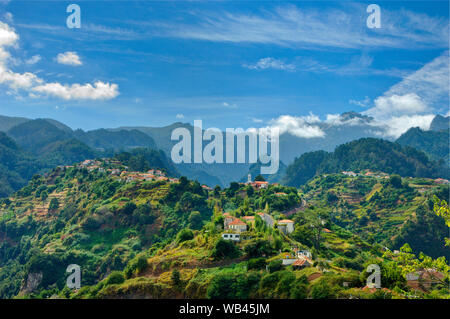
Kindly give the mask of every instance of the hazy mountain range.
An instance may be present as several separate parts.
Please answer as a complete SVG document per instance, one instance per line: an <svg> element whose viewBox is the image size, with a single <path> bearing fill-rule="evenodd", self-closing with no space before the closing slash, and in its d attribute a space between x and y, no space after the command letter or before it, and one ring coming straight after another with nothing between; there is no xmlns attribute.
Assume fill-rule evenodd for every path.
<svg viewBox="0 0 450 319"><path fill-rule="evenodd" d="M183 127L187 129L193 134L193 125L178 122L168 126L160 127L124 127L84 131L80 129L74 130L62 123L51 119L30 119L15 117L0 116L0 129L13 139L22 152L45 160L46 165L38 165L42 168L71 163L95 156L111 156L119 152L140 148L161 149L170 158L171 149L178 141L171 141L171 133L176 128ZM377 125L371 117L355 112L347 112L330 120L305 124L314 126L319 128L323 135L319 137L303 137L290 130L285 130L280 137L280 170L278 174L270 177L270 181L281 181L287 166L304 154L309 152L320 151L332 152L338 146L345 143L367 137L381 138L383 134L383 128ZM448 132L449 118L437 115L431 124L430 130L426 131L413 127L396 140L400 144L416 148L425 152L434 160L443 160L449 166ZM202 183L212 186L219 185L224 186L233 181L245 180L249 171L253 176L258 173L260 164L187 164L183 163L174 165L180 174L198 180Z"/></svg>

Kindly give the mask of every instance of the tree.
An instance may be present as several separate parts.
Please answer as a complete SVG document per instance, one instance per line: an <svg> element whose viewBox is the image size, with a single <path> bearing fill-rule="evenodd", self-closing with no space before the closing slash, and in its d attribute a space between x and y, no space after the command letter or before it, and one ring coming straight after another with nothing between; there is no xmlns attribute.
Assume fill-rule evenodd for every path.
<svg viewBox="0 0 450 319"><path fill-rule="evenodd" d="M450 214L449 207L446 201L444 200L440 201L438 197L434 195L433 199L434 203L434 212L439 216L443 217L445 221L447 226L450 227ZM446 242L446 246L450 246L450 238L446 238L445 240Z"/></svg>
<svg viewBox="0 0 450 319"><path fill-rule="evenodd" d="M57 198L52 198L49 205L49 211L53 211L59 208L59 202Z"/></svg>
<svg viewBox="0 0 450 319"><path fill-rule="evenodd" d="M390 185L391 185L395 188L401 188L402 186L402 181L400 176L398 175L392 175L389 180Z"/></svg>
<svg viewBox="0 0 450 319"><path fill-rule="evenodd" d="M178 269L174 269L171 274L171 279L172 283L176 288L180 288L182 285L181 277L180 273Z"/></svg>
<svg viewBox="0 0 450 319"><path fill-rule="evenodd" d="M207 297L211 299L231 299L236 298L237 293L235 288L236 284L236 281L233 275L229 274L222 274L214 277L211 282L207 289Z"/></svg>
<svg viewBox="0 0 450 319"><path fill-rule="evenodd" d="M188 240L192 240L194 237L193 231L187 228L180 231L177 236L177 242L180 243Z"/></svg>
<svg viewBox="0 0 450 319"><path fill-rule="evenodd" d="M203 224L202 217L199 211L192 211L188 219L190 228L196 230L202 229L201 228Z"/></svg>
<svg viewBox="0 0 450 319"><path fill-rule="evenodd" d="M233 242L229 241L226 241L221 238L217 241L215 246L212 251L211 256L216 259L235 258L237 258L240 254L240 253L239 249L235 246Z"/></svg>
<svg viewBox="0 0 450 319"><path fill-rule="evenodd" d="M45 202L48 197L48 195L47 191L43 190L45 191L42 191L40 197L41 201Z"/></svg>
<svg viewBox="0 0 450 319"><path fill-rule="evenodd" d="M218 185L216 185L214 189L214 197L219 197L220 195L221 187Z"/></svg>
<svg viewBox="0 0 450 319"><path fill-rule="evenodd" d="M264 182L266 181L264 177L260 174L256 176L254 180L255 181L260 181Z"/></svg>
<svg viewBox="0 0 450 319"><path fill-rule="evenodd" d="M337 196L334 192L331 191L327 193L327 201L330 205L331 204L335 202L338 201L338 197Z"/></svg>
<svg viewBox="0 0 450 319"><path fill-rule="evenodd" d="M268 265L268 269L270 273L277 272L275 271L280 271L282 268L282 260L280 259L279 259L271 261Z"/></svg>
<svg viewBox="0 0 450 319"><path fill-rule="evenodd" d="M307 284L300 282L295 282L291 288L290 293L290 298L295 299L306 299L307 297Z"/></svg>
<svg viewBox="0 0 450 319"><path fill-rule="evenodd" d="M265 269L266 265L266 261L265 258L259 257L261 258L253 258L248 261L247 268L248 270L255 269Z"/></svg>
<svg viewBox="0 0 450 319"><path fill-rule="evenodd" d="M335 295L331 286L324 280L320 280L320 282L316 284L313 285L311 290L311 294L312 299L331 299L335 297Z"/></svg>
<svg viewBox="0 0 450 319"><path fill-rule="evenodd" d="M108 278L107 283L105 284L109 285L116 284L120 284L124 282L125 281L125 277L123 273L119 271L113 271Z"/></svg>
<svg viewBox="0 0 450 319"><path fill-rule="evenodd" d="M127 215L131 215L137 207L133 202L130 201L126 203L121 211Z"/></svg>

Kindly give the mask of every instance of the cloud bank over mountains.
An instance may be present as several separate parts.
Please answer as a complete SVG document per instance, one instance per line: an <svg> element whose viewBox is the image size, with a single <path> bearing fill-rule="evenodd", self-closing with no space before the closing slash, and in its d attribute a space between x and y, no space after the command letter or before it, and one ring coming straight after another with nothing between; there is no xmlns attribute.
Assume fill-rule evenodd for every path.
<svg viewBox="0 0 450 319"><path fill-rule="evenodd" d="M419 127L424 130L428 129L436 113L448 111L449 98L448 94L449 86L449 52L446 51L416 71L406 76L382 95L378 97L371 104L367 97L364 101L364 106L370 106L367 110L361 113L367 117L355 116L351 118L343 118L338 114L327 114L325 121L311 113L307 116L299 116L283 115L268 122L269 127L278 127L281 134L286 132L301 138L325 137L324 125L336 126L341 125L369 125L377 129L375 134L388 138L396 138L412 127Z"/></svg>
<svg viewBox="0 0 450 319"><path fill-rule="evenodd" d="M107 100L115 98L119 95L119 88L117 84L98 81L92 83L80 84L76 83L72 84L65 84L57 82L48 82L31 72L17 73L10 68L12 57L9 51L10 48L19 48L19 36L14 29L6 23L0 22L0 84L4 84L10 89L8 93L18 95L23 91L28 93L29 97L35 98L48 96L68 100ZM82 65L81 61L74 52L67 52L61 55L58 55L57 59L58 63L73 65ZM29 64L34 64L39 62L40 58L32 58Z"/></svg>

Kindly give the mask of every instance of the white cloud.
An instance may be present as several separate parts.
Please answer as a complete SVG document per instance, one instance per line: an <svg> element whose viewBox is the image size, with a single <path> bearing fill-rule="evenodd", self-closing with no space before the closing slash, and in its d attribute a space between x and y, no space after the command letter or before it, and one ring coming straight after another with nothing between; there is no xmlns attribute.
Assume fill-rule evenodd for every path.
<svg viewBox="0 0 450 319"><path fill-rule="evenodd" d="M57 97L61 98L65 100L85 100L89 99L98 100L108 100L117 97L119 93L117 84L113 84L97 81L93 85L89 83L82 85L78 84L66 85L61 84L56 82L52 83L48 83L34 87L32 90L34 92L39 93L50 96Z"/></svg>
<svg viewBox="0 0 450 319"><path fill-rule="evenodd" d="M428 130L432 121L436 115L433 114L419 115L409 115L395 116L388 118L382 122L378 122L378 125L384 128L385 130L382 136L388 137L397 138L402 134L412 127L419 127L424 130Z"/></svg>
<svg viewBox="0 0 450 319"><path fill-rule="evenodd" d="M64 53L59 53L56 58L56 61L60 64L75 66L81 66L82 64L81 60L77 53L76 52L68 51Z"/></svg>
<svg viewBox="0 0 450 319"><path fill-rule="evenodd" d="M302 8L292 5L278 7L271 11L262 9L259 13L203 12L194 12L196 23L185 24L174 21L166 22L154 22L155 32L165 36L206 41L239 43L243 42L267 44L296 47L332 47L358 49L364 47L423 48L448 48L448 19L431 17L424 14L419 14L406 10L390 11L384 7L382 14L382 28L375 31L366 27L366 6L351 3L342 5L343 9L329 8L314 9L308 8Z"/></svg>
<svg viewBox="0 0 450 319"><path fill-rule="evenodd" d="M268 58L262 58L254 64L252 65L244 65L244 67L251 69L259 70L272 69L280 70L293 71L295 70L295 66L292 64L287 64L281 60L270 57L266 57Z"/></svg>
<svg viewBox="0 0 450 319"><path fill-rule="evenodd" d="M57 82L48 83L43 79L39 78L36 74L30 72L18 73L11 70L8 66L8 62L13 59L6 48L17 46L17 42L19 38L18 34L6 23L0 22L0 83L9 87L8 94L18 94L19 90L23 90L29 93L30 97L37 98L43 96L48 96L60 98L67 100L105 100L117 97L119 93L118 85L113 83L105 83L101 81L97 81L92 84L88 83L84 84L64 84ZM32 64L37 63L41 57L37 55L26 61L26 64Z"/></svg>
<svg viewBox="0 0 450 319"><path fill-rule="evenodd" d="M377 98L374 100L375 106L365 113L369 115L378 118L385 118L394 115L411 114L422 113L430 110L427 105L420 96L415 93L406 93L408 94L399 95L395 94L391 95L384 95Z"/></svg>
<svg viewBox="0 0 450 319"><path fill-rule="evenodd" d="M355 100L351 99L349 100L349 104L357 105L358 106L363 107L367 107L371 101L369 97L368 96L364 96L366 97L362 100Z"/></svg>
<svg viewBox="0 0 450 319"><path fill-rule="evenodd" d="M319 126L313 124L321 122L319 118L311 113L310 115L297 117L288 115L283 115L269 122L270 128L278 128L280 133L281 134L285 133L289 133L298 137L305 138L324 137L325 133L321 130Z"/></svg>
<svg viewBox="0 0 450 319"><path fill-rule="evenodd" d="M419 96L430 106L442 103L442 100L448 101L449 87L449 52L447 51L442 54L428 63L418 70L403 78L403 80L389 89L385 94L387 95L402 94L413 92Z"/></svg>
<svg viewBox="0 0 450 319"><path fill-rule="evenodd" d="M185 116L182 114L177 114L176 117L178 119L184 119Z"/></svg>
<svg viewBox="0 0 450 319"><path fill-rule="evenodd" d="M42 59L40 55L35 55L25 61L26 64L31 65L38 63L41 59Z"/></svg>
<svg viewBox="0 0 450 319"><path fill-rule="evenodd" d="M237 105L234 103L223 102L222 105L223 106L227 108L237 108Z"/></svg>
<svg viewBox="0 0 450 319"><path fill-rule="evenodd" d="M35 74L29 72L23 73L17 73L13 72L0 63L0 84L4 84L8 85L11 89L15 90L22 89L27 89L31 88L34 84L42 83L42 80L38 78Z"/></svg>
<svg viewBox="0 0 450 319"><path fill-rule="evenodd" d="M449 73L448 50L440 56L428 63L418 70L406 76L398 83L394 85L381 96L375 99L372 107L363 113L372 116L376 119L375 125L385 128L385 136L390 137L397 137L412 127L419 127L423 129L428 129L434 116L432 113L436 113L437 109L449 104Z"/></svg>

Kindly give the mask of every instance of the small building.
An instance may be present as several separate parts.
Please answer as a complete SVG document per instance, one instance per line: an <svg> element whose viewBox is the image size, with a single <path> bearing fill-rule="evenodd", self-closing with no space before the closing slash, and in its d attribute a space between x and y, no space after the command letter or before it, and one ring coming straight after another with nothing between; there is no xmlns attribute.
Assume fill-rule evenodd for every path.
<svg viewBox="0 0 450 319"><path fill-rule="evenodd" d="M286 219L284 220L280 220L277 222L278 226L278 229L284 233L285 234L289 234L293 232L294 230L294 221Z"/></svg>
<svg viewBox="0 0 450 319"><path fill-rule="evenodd" d="M254 225L255 221L255 216L244 216L241 218L245 220L243 221L250 223Z"/></svg>
<svg viewBox="0 0 450 319"><path fill-rule="evenodd" d="M449 180L440 178L438 178L433 181L437 184L448 184L450 183Z"/></svg>
<svg viewBox="0 0 450 319"><path fill-rule="evenodd" d="M232 222L236 219L233 215L232 217L229 213L225 213L223 214L224 220L224 230L229 229L229 224Z"/></svg>
<svg viewBox="0 0 450 319"><path fill-rule="evenodd" d="M278 197L288 196L287 195L287 194L283 192L278 192L274 194Z"/></svg>
<svg viewBox="0 0 450 319"><path fill-rule="evenodd" d="M292 258L288 256L287 257L282 259L282 265L285 266L291 265L295 263L297 260L296 258Z"/></svg>
<svg viewBox="0 0 450 319"><path fill-rule="evenodd" d="M228 229L234 230L234 231L238 232L238 233L247 231L247 224L239 219L237 218L235 218L232 222L228 224Z"/></svg>
<svg viewBox="0 0 450 319"><path fill-rule="evenodd" d="M344 171L341 173L347 176L356 177L357 175L355 172L351 171Z"/></svg>
<svg viewBox="0 0 450 319"><path fill-rule="evenodd" d="M308 250L300 250L302 251L297 251L297 254L298 258L306 257L311 259L312 257L312 253Z"/></svg>
<svg viewBox="0 0 450 319"><path fill-rule="evenodd" d="M240 234L236 233L223 233L222 236L223 239L226 240L235 241L239 242L240 240Z"/></svg>
<svg viewBox="0 0 450 319"><path fill-rule="evenodd" d="M435 285L442 284L444 281L445 275L442 273L434 269L423 269L416 272L407 274L406 277L408 287L413 289L422 291L426 292L432 289Z"/></svg>
<svg viewBox="0 0 450 319"><path fill-rule="evenodd" d="M256 187L257 188L264 189L268 188L269 183L264 181L255 181L252 186Z"/></svg>
<svg viewBox="0 0 450 319"><path fill-rule="evenodd" d="M304 258L299 258L295 260L295 261L292 265L294 269L299 270L297 269L302 269L307 267L311 267L313 264L312 260L306 257L302 257Z"/></svg>

